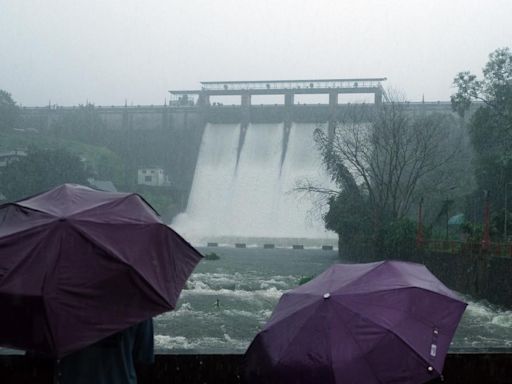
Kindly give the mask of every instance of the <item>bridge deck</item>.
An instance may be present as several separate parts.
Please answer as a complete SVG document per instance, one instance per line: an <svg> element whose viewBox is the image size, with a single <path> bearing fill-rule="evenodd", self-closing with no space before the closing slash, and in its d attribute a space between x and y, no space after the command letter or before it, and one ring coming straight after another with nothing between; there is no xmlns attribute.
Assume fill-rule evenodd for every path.
<svg viewBox="0 0 512 384"><path fill-rule="evenodd" d="M217 81L201 82L201 90L174 90L168 91L174 95L197 95L201 94L212 95L233 95L250 94L255 95L292 94L315 94L338 93L373 93L382 91L382 87L381 82L386 80L386 78L355 78L351 79L290 80L270 80L248 81Z"/></svg>

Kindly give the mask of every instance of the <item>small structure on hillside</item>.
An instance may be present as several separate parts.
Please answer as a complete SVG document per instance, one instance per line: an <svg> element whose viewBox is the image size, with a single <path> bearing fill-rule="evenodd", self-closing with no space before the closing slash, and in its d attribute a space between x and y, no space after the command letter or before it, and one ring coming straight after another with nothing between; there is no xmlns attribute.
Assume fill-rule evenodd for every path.
<svg viewBox="0 0 512 384"><path fill-rule="evenodd" d="M137 184L141 185L158 186L169 186L170 184L169 180L165 173L163 169L158 167L150 167L146 168L142 168L138 169Z"/></svg>
<svg viewBox="0 0 512 384"><path fill-rule="evenodd" d="M23 157L27 156L27 152L24 150L15 149L17 150L13 150L5 151L0 152L0 167L4 167L13 162L18 160L22 157Z"/></svg>

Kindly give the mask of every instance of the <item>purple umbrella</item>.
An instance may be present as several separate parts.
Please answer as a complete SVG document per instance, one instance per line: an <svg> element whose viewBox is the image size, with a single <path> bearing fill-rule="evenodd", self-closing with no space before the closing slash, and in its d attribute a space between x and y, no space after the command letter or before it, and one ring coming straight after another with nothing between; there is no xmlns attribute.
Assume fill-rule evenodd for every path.
<svg viewBox="0 0 512 384"><path fill-rule="evenodd" d="M187 279L202 257L194 248L161 221L154 210L137 194L104 192L77 185L65 184L49 191L17 202L0 205L0 345L60 357L153 316L174 309L179 295Z"/></svg>
<svg viewBox="0 0 512 384"><path fill-rule="evenodd" d="M246 378L249 383L359 383L363 384L382 383L424 383L440 375L442 371L445 357L454 333L467 304L462 301L422 265L408 262L385 261L365 264L340 264L334 265L309 282L286 293L282 296L270 319L253 341L246 352Z"/></svg>

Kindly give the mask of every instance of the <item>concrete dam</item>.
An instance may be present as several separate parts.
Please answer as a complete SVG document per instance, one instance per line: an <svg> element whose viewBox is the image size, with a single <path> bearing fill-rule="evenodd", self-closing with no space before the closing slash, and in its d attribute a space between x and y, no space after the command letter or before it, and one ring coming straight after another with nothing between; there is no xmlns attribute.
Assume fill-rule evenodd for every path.
<svg viewBox="0 0 512 384"><path fill-rule="evenodd" d="M154 130L168 130L181 143L173 149L174 162L165 167L173 183L185 193L180 213L172 221L172 227L196 244L217 243L272 243L277 238L288 245L297 243L309 245L337 244L336 235L324 229L322 214L325 210L319 197L295 191L298 185L308 183L325 188L333 188L331 180L325 172L313 139L313 131L317 129L330 130L348 106L337 101L340 94L373 94L373 104L379 105L387 100L381 84L384 78L374 79L350 79L230 82L204 82L200 90L170 91L172 98L168 104L161 106L119 106L95 108L109 130L143 130L150 136ZM24 108L24 117L29 126L42 130L67 113L71 113L75 107L44 107L40 108ZM297 95L328 95L328 104L296 104ZM260 95L280 95L284 99L282 104L252 105L251 100ZM450 107L448 103L411 103L409 107L432 111L447 111ZM235 96L240 98L239 105L226 105L212 101L215 96Z"/></svg>

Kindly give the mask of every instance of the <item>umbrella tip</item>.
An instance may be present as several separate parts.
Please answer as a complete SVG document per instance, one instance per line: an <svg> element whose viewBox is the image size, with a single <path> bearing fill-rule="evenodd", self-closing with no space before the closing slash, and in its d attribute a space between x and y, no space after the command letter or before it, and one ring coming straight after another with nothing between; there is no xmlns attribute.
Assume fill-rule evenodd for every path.
<svg viewBox="0 0 512 384"><path fill-rule="evenodd" d="M323 296L324 299L326 299L330 298L330 293L325 293Z"/></svg>

